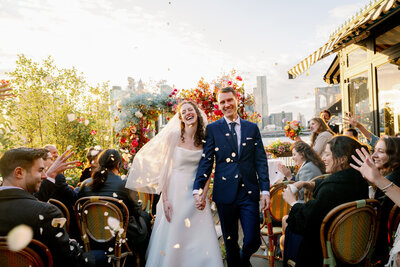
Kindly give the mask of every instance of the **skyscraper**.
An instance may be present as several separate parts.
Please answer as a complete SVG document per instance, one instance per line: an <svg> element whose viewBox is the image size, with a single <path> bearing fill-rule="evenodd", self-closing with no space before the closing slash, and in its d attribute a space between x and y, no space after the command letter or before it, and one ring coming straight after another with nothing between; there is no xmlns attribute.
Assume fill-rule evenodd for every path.
<svg viewBox="0 0 400 267"><path fill-rule="evenodd" d="M264 127L268 125L268 98L267 93L266 76L257 76L257 87L253 89L253 93L255 98L255 111L259 113L261 116L261 120L258 124L259 128L263 129Z"/></svg>

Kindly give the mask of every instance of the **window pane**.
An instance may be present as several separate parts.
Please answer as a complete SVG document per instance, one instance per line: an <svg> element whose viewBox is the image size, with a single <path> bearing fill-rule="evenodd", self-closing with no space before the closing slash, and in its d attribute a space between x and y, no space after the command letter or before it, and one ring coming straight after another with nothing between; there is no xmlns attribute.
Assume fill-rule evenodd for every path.
<svg viewBox="0 0 400 267"><path fill-rule="evenodd" d="M348 63L348 67L351 67L356 64L366 59L367 59L367 50L365 41L358 43L358 45L359 47L347 55Z"/></svg>
<svg viewBox="0 0 400 267"><path fill-rule="evenodd" d="M394 62L387 63L377 68L378 95L379 121L380 133L387 135L393 135L399 131L399 123L400 101L400 62L396 62L392 61Z"/></svg>
<svg viewBox="0 0 400 267"><path fill-rule="evenodd" d="M363 124L371 132L372 122L372 114L369 105L369 99L368 80L368 76L367 72L365 72L351 78L350 79L349 88L350 110L354 116L356 116L357 120Z"/></svg>
<svg viewBox="0 0 400 267"><path fill-rule="evenodd" d="M376 38L375 43L375 48L376 52L380 52L395 45L400 43L400 25L396 27L395 27Z"/></svg>

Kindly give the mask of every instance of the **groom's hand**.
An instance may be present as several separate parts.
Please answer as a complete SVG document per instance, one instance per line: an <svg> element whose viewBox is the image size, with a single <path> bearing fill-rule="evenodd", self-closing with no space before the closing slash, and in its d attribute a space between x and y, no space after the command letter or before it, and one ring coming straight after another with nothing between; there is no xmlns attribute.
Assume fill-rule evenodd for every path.
<svg viewBox="0 0 400 267"><path fill-rule="evenodd" d="M261 197L261 209L263 212L269 208L270 204L270 196L267 194L263 194Z"/></svg>
<svg viewBox="0 0 400 267"><path fill-rule="evenodd" d="M195 194L193 195L195 202L195 207L200 210L203 210L204 208L202 203L202 199L200 195L199 194Z"/></svg>

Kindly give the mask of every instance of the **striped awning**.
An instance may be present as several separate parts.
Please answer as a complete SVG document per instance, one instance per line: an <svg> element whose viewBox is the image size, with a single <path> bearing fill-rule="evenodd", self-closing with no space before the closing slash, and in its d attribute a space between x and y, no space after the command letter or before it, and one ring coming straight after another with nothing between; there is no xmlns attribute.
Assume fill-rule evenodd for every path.
<svg viewBox="0 0 400 267"><path fill-rule="evenodd" d="M336 52L345 46L358 42L369 36L369 30L379 21L400 10L400 0L378 0L372 4L371 4L350 20L341 26L330 38L328 42L310 55L288 71L289 79L294 79L295 77L300 75L308 69L311 65L324 58Z"/></svg>
<svg viewBox="0 0 400 267"><path fill-rule="evenodd" d="M324 81L329 84L336 84L340 83L340 70L339 59L337 55L336 55L334 59L324 76Z"/></svg>

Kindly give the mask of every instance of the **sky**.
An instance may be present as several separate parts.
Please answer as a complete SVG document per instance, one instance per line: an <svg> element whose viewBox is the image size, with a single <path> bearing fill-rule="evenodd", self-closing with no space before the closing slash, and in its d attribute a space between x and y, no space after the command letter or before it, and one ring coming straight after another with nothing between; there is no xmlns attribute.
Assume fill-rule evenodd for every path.
<svg viewBox="0 0 400 267"><path fill-rule="evenodd" d="M195 87L201 76L210 81L234 68L244 78L245 88L250 93L256 85L256 76L266 75L269 109L270 113L285 111L294 113L294 119L300 111L309 120L314 114L314 88L328 86L322 79L334 56L327 57L310 68L309 75L305 74L289 81L287 71L328 41L329 35L346 20L367 4L370 0L291 0L283 1L259 0L73 0L0 0L0 79L7 77L5 73L14 69L17 55L22 53L36 61L42 61L50 54L59 68L75 67L83 73L89 83L94 84L109 81L111 86L116 85L125 88L128 83L127 78L142 79L145 83L150 81L167 80L167 84L179 89Z"/></svg>

